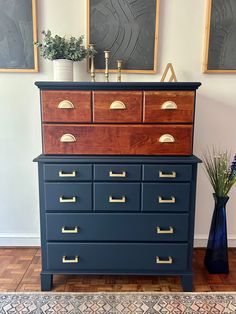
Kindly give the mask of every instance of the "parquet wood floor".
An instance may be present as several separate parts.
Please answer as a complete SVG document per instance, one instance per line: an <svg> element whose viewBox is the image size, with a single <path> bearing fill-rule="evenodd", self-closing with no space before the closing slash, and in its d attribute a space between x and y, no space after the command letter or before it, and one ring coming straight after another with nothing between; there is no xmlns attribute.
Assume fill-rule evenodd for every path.
<svg viewBox="0 0 236 314"><path fill-rule="evenodd" d="M168 291L177 292L182 291L179 277L133 276L61 276L54 276L54 280L53 291L62 292L84 292L115 291L119 292L148 291ZM36 248L0 248L0 291L40 291L40 277L39 277L41 266L40 253L40 249ZM236 291L236 249L229 249L229 255L230 271L229 275L210 275L203 266L204 249L194 249L194 255L193 266L195 275L194 282L194 291L200 292L221 291Z"/></svg>

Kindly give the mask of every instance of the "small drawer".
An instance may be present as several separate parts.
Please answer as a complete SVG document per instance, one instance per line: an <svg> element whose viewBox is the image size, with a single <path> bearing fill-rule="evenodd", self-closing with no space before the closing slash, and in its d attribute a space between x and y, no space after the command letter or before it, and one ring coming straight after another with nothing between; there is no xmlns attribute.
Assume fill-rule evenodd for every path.
<svg viewBox="0 0 236 314"><path fill-rule="evenodd" d="M46 220L47 240L50 241L104 241L138 242L160 242L164 241L169 242L184 241L188 241L188 214L184 214L180 213L176 214L160 214L128 213L123 214L109 213L92 213L88 214L84 213L70 213L66 214L56 213L48 213L46 216Z"/></svg>
<svg viewBox="0 0 236 314"><path fill-rule="evenodd" d="M161 211L170 212L174 211L179 212L185 212L189 211L190 195L190 183L143 183L142 186L143 191L142 192L143 196L142 205L142 211Z"/></svg>
<svg viewBox="0 0 236 314"><path fill-rule="evenodd" d="M143 180L146 181L174 181L172 182L179 181L191 181L192 175L192 166L190 165L144 165L143 168Z"/></svg>
<svg viewBox="0 0 236 314"><path fill-rule="evenodd" d="M144 97L144 122L149 123L155 122L162 123L162 122L169 123L180 123L178 122L187 123L193 123L195 93L192 91L151 91L149 92L145 92Z"/></svg>
<svg viewBox="0 0 236 314"><path fill-rule="evenodd" d="M44 167L44 177L46 181L85 181L92 180L92 165L72 164L45 164Z"/></svg>
<svg viewBox="0 0 236 314"><path fill-rule="evenodd" d="M141 165L135 165L115 164L112 164L108 165L95 165L94 168L94 179L97 181L140 181L141 179Z"/></svg>
<svg viewBox="0 0 236 314"><path fill-rule="evenodd" d="M47 246L48 258L47 262L48 266L48 270L62 270L75 272L79 273L84 271L94 273L99 271L108 272L126 272L149 271L157 272L159 271L184 270L187 268L188 244L171 244L165 243L161 244L147 243L79 243L48 243Z"/></svg>
<svg viewBox="0 0 236 314"><path fill-rule="evenodd" d="M91 91L64 91L41 91L42 113L42 121L45 122L91 122Z"/></svg>
<svg viewBox="0 0 236 314"><path fill-rule="evenodd" d="M136 91L124 91L120 92L110 91L95 91L93 94L93 100L94 122L103 122L122 123L142 122L142 92Z"/></svg>
<svg viewBox="0 0 236 314"><path fill-rule="evenodd" d="M140 183L94 183L94 211L109 211L114 212L119 211L117 212L126 211L140 211Z"/></svg>
<svg viewBox="0 0 236 314"><path fill-rule="evenodd" d="M92 210L92 183L45 183L45 205L46 211L88 211Z"/></svg>

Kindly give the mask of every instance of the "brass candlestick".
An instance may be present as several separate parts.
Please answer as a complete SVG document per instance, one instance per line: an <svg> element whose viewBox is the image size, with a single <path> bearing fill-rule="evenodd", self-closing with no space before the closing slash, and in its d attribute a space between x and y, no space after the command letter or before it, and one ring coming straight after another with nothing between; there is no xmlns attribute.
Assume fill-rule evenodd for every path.
<svg viewBox="0 0 236 314"><path fill-rule="evenodd" d="M94 57L95 45L93 44L89 44L89 48L91 52L90 59L90 73L92 82L95 82L95 70L94 61Z"/></svg>
<svg viewBox="0 0 236 314"><path fill-rule="evenodd" d="M117 65L118 71L117 82L121 82L121 72L123 61L124 60L117 60Z"/></svg>
<svg viewBox="0 0 236 314"><path fill-rule="evenodd" d="M105 78L106 82L109 82L109 66L108 68L109 64L109 57L110 51L104 51L105 57Z"/></svg>

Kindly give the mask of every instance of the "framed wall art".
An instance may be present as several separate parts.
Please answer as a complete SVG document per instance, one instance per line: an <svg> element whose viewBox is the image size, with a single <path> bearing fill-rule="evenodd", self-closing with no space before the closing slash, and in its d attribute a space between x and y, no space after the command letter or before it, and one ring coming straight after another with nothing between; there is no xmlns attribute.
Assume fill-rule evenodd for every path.
<svg viewBox="0 0 236 314"><path fill-rule="evenodd" d="M236 73L236 0L207 0L207 19L206 24L205 43L204 52L203 73Z"/></svg>
<svg viewBox="0 0 236 314"><path fill-rule="evenodd" d="M37 40L37 32L36 9L36 0L0 0L0 68L0 72L38 72L38 56L37 47L32 43Z"/></svg>
<svg viewBox="0 0 236 314"><path fill-rule="evenodd" d="M104 72L105 65L104 58L104 50L110 51L109 68L113 73L117 68L117 60L122 60L123 64L122 68L124 73L156 73L157 69L158 28L159 12L159 0L150 0L146 1L140 0L87 0L87 38L88 44L95 44L95 49L98 52L95 57L95 67L97 72Z"/></svg>

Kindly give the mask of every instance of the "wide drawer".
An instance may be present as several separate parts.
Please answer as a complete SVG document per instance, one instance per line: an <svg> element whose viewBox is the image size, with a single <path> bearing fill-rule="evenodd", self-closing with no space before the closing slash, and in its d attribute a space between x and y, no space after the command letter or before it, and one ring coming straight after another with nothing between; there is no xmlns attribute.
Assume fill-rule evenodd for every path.
<svg viewBox="0 0 236 314"><path fill-rule="evenodd" d="M42 115L42 121L45 122L91 122L91 92L89 91L41 91Z"/></svg>
<svg viewBox="0 0 236 314"><path fill-rule="evenodd" d="M180 123L178 122L187 123L193 123L195 93L192 91L147 91L144 95L144 122L175 123Z"/></svg>
<svg viewBox="0 0 236 314"><path fill-rule="evenodd" d="M127 214L104 213L94 214L87 214L83 213L79 214L68 213L68 214L51 213L46 215L47 241L95 241L123 241L127 242L132 241L139 242L150 241L160 242L164 241L168 242L181 241L188 241L188 214Z"/></svg>
<svg viewBox="0 0 236 314"><path fill-rule="evenodd" d="M47 211L88 211L92 209L92 183L52 183L48 182L44 184L45 188L45 207Z"/></svg>
<svg viewBox="0 0 236 314"><path fill-rule="evenodd" d="M46 181L85 181L92 180L92 165L74 164L45 164L44 167L44 177Z"/></svg>
<svg viewBox="0 0 236 314"><path fill-rule="evenodd" d="M189 211L190 199L190 183L143 183L142 186L142 211L165 211L169 212L173 211L184 212Z"/></svg>
<svg viewBox="0 0 236 314"><path fill-rule="evenodd" d="M94 183L94 211L109 211L114 212L119 211L117 212L124 211L140 211L140 191L141 185L138 183Z"/></svg>
<svg viewBox="0 0 236 314"><path fill-rule="evenodd" d="M172 182L179 181L191 181L192 175L192 166L190 165L163 165L159 164L161 165L144 165L143 168L143 180L146 181L174 181Z"/></svg>
<svg viewBox="0 0 236 314"><path fill-rule="evenodd" d="M110 243L48 243L47 246L48 258L47 262L48 266L48 270L59 270L79 272L82 271L94 272L99 271L116 272L129 271L133 272L138 271L160 271L185 270L187 267L187 262L188 250L187 244L152 244L134 243L130 244L116 243L108 244Z"/></svg>
<svg viewBox="0 0 236 314"><path fill-rule="evenodd" d="M52 125L48 124L43 126L43 146L45 154L75 154L116 155L192 155L192 125L75 125L68 125L58 124Z"/></svg>
<svg viewBox="0 0 236 314"><path fill-rule="evenodd" d="M104 165L95 165L94 168L94 180L99 181L140 181L141 179L141 165L137 165L117 164L108 164Z"/></svg>
<svg viewBox="0 0 236 314"><path fill-rule="evenodd" d="M117 123L142 122L142 92L136 91L124 91L120 92L110 91L94 91L93 94L93 110L94 122L108 122Z"/></svg>

